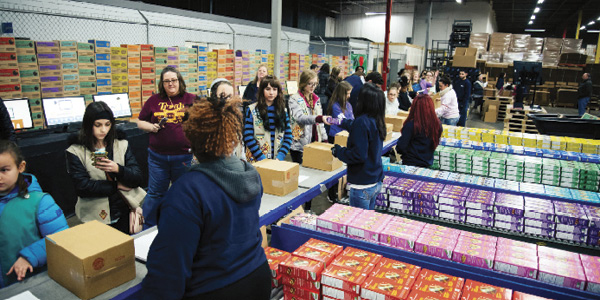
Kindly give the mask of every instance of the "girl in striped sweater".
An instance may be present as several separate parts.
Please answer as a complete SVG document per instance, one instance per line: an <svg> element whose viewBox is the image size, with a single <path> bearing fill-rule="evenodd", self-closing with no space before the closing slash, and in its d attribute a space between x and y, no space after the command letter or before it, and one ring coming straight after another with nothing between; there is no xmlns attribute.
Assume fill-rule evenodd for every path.
<svg viewBox="0 0 600 300"><path fill-rule="evenodd" d="M246 156L249 162L264 160L265 158L271 159L284 160L290 149L292 139L292 135L289 118L283 97L282 88L278 80L271 76L267 76L261 81L257 95L257 102L248 106L245 113L244 142L247 148Z"/></svg>

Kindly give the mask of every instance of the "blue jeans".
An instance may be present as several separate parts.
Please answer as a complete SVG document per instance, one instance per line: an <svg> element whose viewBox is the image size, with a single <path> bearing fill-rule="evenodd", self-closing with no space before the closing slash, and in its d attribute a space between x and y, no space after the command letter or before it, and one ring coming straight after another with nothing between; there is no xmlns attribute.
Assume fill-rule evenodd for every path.
<svg viewBox="0 0 600 300"><path fill-rule="evenodd" d="M459 100L459 113L460 115L459 120L457 124L457 126L462 126L463 128L466 124L467 116L470 104L470 103L469 99L467 99L464 104L461 105Z"/></svg>
<svg viewBox="0 0 600 300"><path fill-rule="evenodd" d="M148 149L148 171L149 175L148 182L148 191L142 207L146 226L149 227L157 225L157 209L158 205L171 184L187 171L193 158L193 154L173 155L166 155L160 154Z"/></svg>
<svg viewBox="0 0 600 300"><path fill-rule="evenodd" d="M349 195L350 201L350 206L357 207L370 210L374 210L375 206L375 202L378 195L382 187L382 182L378 182L375 186L369 188L363 189L355 189L351 187Z"/></svg>
<svg viewBox="0 0 600 300"><path fill-rule="evenodd" d="M582 116L586 111L587 106L590 100L590 97L585 97L583 98L579 98L578 101L578 110L579 116Z"/></svg>
<svg viewBox="0 0 600 300"><path fill-rule="evenodd" d="M453 118L442 118L444 117L440 118L443 125L449 125L456 126L459 120L459 117Z"/></svg>

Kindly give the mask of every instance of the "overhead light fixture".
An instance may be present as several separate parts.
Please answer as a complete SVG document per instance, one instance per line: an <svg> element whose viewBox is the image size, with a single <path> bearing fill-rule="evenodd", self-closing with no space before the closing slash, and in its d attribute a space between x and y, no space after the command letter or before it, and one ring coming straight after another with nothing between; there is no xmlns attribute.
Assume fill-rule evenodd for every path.
<svg viewBox="0 0 600 300"><path fill-rule="evenodd" d="M587 33L600 33L600 30L588 30Z"/></svg>
<svg viewBox="0 0 600 300"><path fill-rule="evenodd" d="M588 26L594 25L595 23L595 21L590 21L588 24Z"/></svg>
<svg viewBox="0 0 600 300"><path fill-rule="evenodd" d="M580 30L585 30L586 28L586 26L582 26L581 25Z"/></svg>
<svg viewBox="0 0 600 300"><path fill-rule="evenodd" d="M598 17L597 20L600 21L600 17Z"/></svg>
<svg viewBox="0 0 600 300"><path fill-rule="evenodd" d="M535 20L536 16L535 18L535 15L532 15L531 18L531 20Z"/></svg>
<svg viewBox="0 0 600 300"><path fill-rule="evenodd" d="M457 3L461 4L462 2L462 0L456 0Z"/></svg>
<svg viewBox="0 0 600 300"><path fill-rule="evenodd" d="M534 13L538 13L540 10L539 6L538 8L537 6L534 10Z"/></svg>
<svg viewBox="0 0 600 300"><path fill-rule="evenodd" d="M539 4L543 4L544 0L538 0L537 4L538 3Z"/></svg>
<svg viewBox="0 0 600 300"><path fill-rule="evenodd" d="M545 32L545 29L526 29L523 31L530 32Z"/></svg>
<svg viewBox="0 0 600 300"><path fill-rule="evenodd" d="M533 24L533 21L531 19L528 24L531 25Z"/></svg>
<svg viewBox="0 0 600 300"><path fill-rule="evenodd" d="M383 12L366 12L365 14L366 16L379 15L384 15L387 13Z"/></svg>

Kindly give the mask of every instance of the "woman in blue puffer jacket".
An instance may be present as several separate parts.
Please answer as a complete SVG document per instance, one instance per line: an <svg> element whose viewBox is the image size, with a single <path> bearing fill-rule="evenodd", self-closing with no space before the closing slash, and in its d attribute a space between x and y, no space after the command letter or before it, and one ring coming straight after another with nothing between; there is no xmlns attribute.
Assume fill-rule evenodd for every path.
<svg viewBox="0 0 600 300"><path fill-rule="evenodd" d="M17 145L7 140L0 140L0 289L25 278L28 270L31 274L43 271L46 264L46 253L45 236L67 229L68 225L62 211L49 194L43 193L35 177L30 174L24 173L26 164Z"/></svg>

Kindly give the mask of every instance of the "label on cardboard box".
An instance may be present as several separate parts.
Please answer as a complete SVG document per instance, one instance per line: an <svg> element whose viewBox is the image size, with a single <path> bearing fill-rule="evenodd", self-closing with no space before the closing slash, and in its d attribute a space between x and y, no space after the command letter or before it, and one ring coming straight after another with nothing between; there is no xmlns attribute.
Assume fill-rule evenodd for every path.
<svg viewBox="0 0 600 300"><path fill-rule="evenodd" d="M35 55L18 55L17 58L17 62L20 64L26 64L30 63L35 64L37 63L37 56Z"/></svg>
<svg viewBox="0 0 600 300"><path fill-rule="evenodd" d="M112 82L111 79L98 79L97 82L97 86L100 87L109 86L113 85L110 83Z"/></svg>
<svg viewBox="0 0 600 300"><path fill-rule="evenodd" d="M111 72L111 67L107 66L98 66L97 65L96 70L97 75L102 74L112 73Z"/></svg>
<svg viewBox="0 0 600 300"><path fill-rule="evenodd" d="M18 78L19 76L19 70L17 69L0 69L0 77L14 77ZM6 78L1 78L4 79Z"/></svg>
<svg viewBox="0 0 600 300"><path fill-rule="evenodd" d="M93 56L89 56L81 55L78 58L78 62L84 64L94 64L95 62L95 58Z"/></svg>

